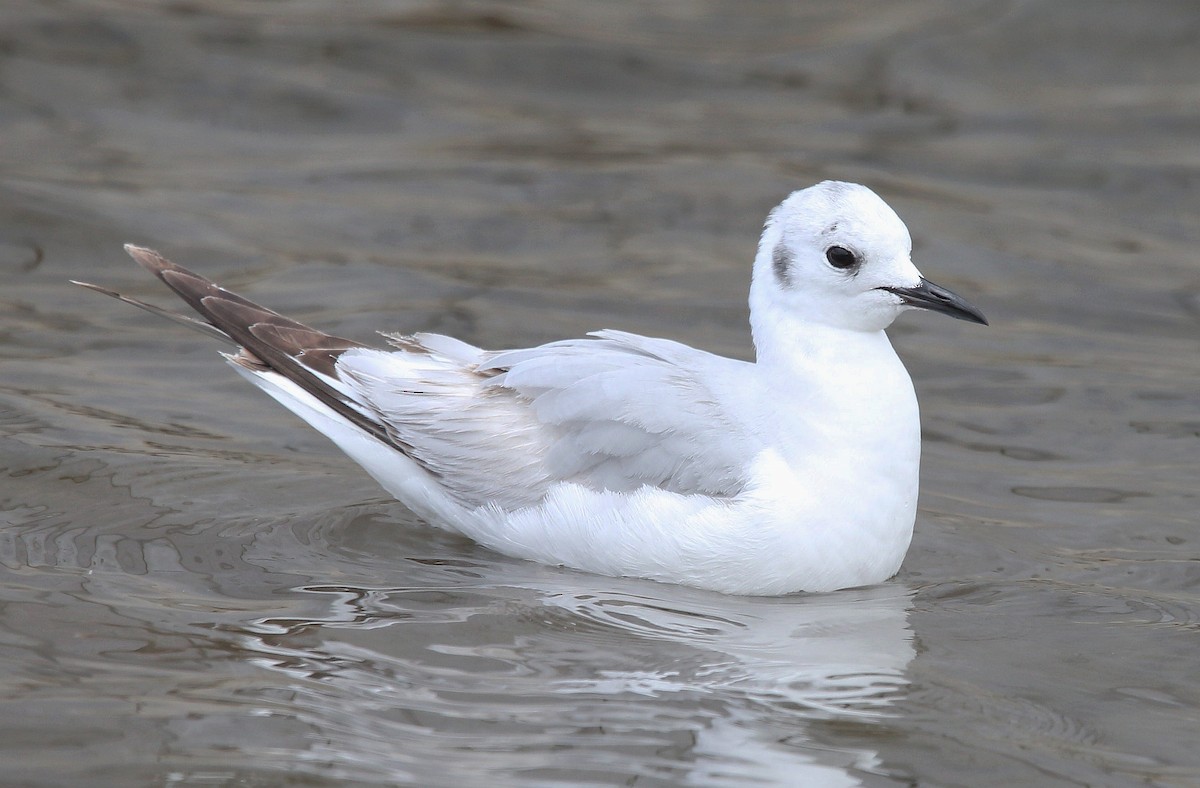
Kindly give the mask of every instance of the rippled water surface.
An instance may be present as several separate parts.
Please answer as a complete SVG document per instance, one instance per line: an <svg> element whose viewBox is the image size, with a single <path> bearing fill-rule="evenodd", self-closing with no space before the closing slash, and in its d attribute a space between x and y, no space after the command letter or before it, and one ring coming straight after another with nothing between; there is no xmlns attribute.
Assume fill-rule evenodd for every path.
<svg viewBox="0 0 1200 788"><path fill-rule="evenodd" d="M1190 785L1200 784L1200 499L1200 10L1194 3L676 2L649 3L151 0L7 0L0 21L0 776L5 785ZM913 547L898 578L877 588L756 600L599 577L508 559L421 524L314 433L229 372L206 339L65 284L82 277L169 305L171 298L121 254L121 242L148 244L276 308L341 334L369 340L374 329L443 331L486 346L523 346L610 326L661 335L748 358L745 293L760 222L786 192L829 176L868 183L907 219L924 273L976 300L993 320L991 329L910 313L891 332L922 397L926 440L921 507Z"/></svg>

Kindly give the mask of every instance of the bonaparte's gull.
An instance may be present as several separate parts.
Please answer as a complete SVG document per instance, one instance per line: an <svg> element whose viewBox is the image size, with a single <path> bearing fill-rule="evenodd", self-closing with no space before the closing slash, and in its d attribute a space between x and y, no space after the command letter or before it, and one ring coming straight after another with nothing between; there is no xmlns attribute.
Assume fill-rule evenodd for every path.
<svg viewBox="0 0 1200 788"><path fill-rule="evenodd" d="M749 297L756 362L727 359L672 341L611 330L527 349L487 351L440 334L386 335L393 349L378 349L316 330L255 304L141 247L125 246L131 257L179 294L204 320L175 314L94 285L81 284L222 339L239 349L225 357L235 370L325 435L419 516L505 554L615 576L634 576L739 594L773 595L799 591L825 591L880 582L897 573L911 539L917 502L920 437L918 407L911 381L884 331L903 310L919 308L986 325L982 312L955 294L924 279L911 261L908 229L886 203L865 186L829 181L792 193L768 216L755 259Z"/></svg>

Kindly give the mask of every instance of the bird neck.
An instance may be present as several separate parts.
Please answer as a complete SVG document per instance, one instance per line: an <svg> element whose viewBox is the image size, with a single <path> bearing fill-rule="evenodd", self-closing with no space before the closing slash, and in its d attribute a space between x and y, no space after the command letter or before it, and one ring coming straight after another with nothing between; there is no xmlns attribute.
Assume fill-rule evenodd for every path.
<svg viewBox="0 0 1200 788"><path fill-rule="evenodd" d="M773 446L798 478L825 478L828 492L841 488L848 497L861 488L892 489L910 528L912 520L911 505L915 502L920 448L919 410L911 379L884 331L865 331L785 318L756 322L754 329L760 402L758 413L770 415L758 425L767 444ZM846 459L847 468L825 468L828 456Z"/></svg>
<svg viewBox="0 0 1200 788"><path fill-rule="evenodd" d="M817 364L828 367L840 367L878 364L896 357L885 331L853 329L800 319L793 315L776 313L765 315L758 313L751 315L752 336L756 350L756 361L761 365L773 367L793 367L798 365L808 369Z"/></svg>

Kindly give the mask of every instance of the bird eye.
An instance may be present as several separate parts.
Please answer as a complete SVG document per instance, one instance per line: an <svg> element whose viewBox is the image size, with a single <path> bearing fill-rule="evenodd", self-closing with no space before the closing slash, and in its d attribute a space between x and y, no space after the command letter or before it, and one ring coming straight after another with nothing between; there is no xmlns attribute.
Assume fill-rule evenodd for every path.
<svg viewBox="0 0 1200 788"><path fill-rule="evenodd" d="M841 246L835 245L828 248L825 254L826 258L830 265L837 269L844 270L851 268L858 264L858 258L856 254L850 250Z"/></svg>

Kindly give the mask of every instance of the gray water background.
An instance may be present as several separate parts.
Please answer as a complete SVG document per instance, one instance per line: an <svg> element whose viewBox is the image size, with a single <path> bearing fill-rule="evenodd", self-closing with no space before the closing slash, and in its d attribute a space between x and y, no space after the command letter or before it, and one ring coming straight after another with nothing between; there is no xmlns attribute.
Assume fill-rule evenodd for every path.
<svg viewBox="0 0 1200 788"><path fill-rule="evenodd" d="M1200 550L1197 507L1200 407L1200 7L1191 2L480 2L151 0L6 0L0 21L0 784L16 786L691 785L1200 785ZM762 218L787 192L827 177L860 181L880 192L910 225L923 273L980 304L992 328L910 313L891 332L922 399L925 441L921 504L913 547L898 578L877 588L756 600L596 576L508 559L419 523L322 439L222 366L211 341L65 283L81 277L172 307L172 298L121 253L122 242L140 242L307 323L367 341L376 329L442 331L488 347L522 346L616 326L749 358L745 294Z"/></svg>

